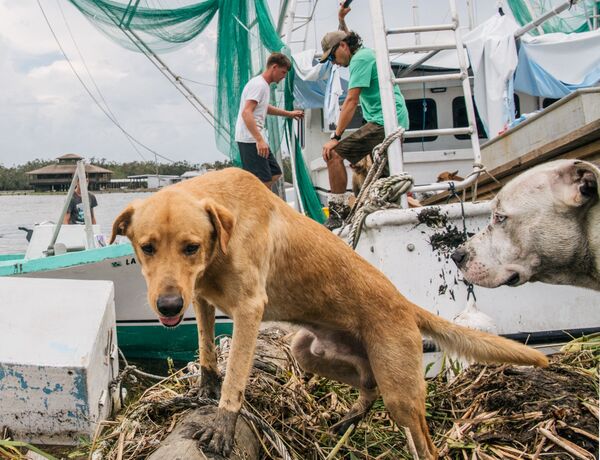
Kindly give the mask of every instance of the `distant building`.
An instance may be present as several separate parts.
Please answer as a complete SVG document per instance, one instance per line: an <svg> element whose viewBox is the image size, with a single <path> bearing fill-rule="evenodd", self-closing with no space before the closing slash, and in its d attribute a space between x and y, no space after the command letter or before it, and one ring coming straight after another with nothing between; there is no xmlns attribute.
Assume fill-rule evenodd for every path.
<svg viewBox="0 0 600 460"><path fill-rule="evenodd" d="M128 176L128 179L137 182L145 183L147 189L158 189L171 184L178 182L181 176L173 175L147 174L142 175Z"/></svg>
<svg viewBox="0 0 600 460"><path fill-rule="evenodd" d="M57 158L57 163L35 170L27 172L29 179L29 184L37 191L66 191L69 187L76 169L76 162L84 158L75 154L66 154ZM99 190L107 187L113 172L104 168L90 164L86 164L84 169L89 180L88 188L91 190Z"/></svg>
<svg viewBox="0 0 600 460"><path fill-rule="evenodd" d="M214 171L214 169L207 169L203 168L199 170L189 171L188 171L184 173L180 176L180 181L188 180L189 179L206 174L208 172Z"/></svg>

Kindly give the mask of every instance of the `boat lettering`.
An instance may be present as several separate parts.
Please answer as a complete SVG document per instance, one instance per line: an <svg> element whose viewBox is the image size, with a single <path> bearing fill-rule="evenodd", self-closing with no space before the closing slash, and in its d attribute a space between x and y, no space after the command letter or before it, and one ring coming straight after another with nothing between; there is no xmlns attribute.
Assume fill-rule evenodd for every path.
<svg viewBox="0 0 600 460"><path fill-rule="evenodd" d="M126 265L131 265L136 264L136 261L134 257L130 258L132 259L126 259Z"/></svg>
<svg viewBox="0 0 600 460"><path fill-rule="evenodd" d="M19 263L15 264L14 265L14 274L19 274L23 272L23 264Z"/></svg>

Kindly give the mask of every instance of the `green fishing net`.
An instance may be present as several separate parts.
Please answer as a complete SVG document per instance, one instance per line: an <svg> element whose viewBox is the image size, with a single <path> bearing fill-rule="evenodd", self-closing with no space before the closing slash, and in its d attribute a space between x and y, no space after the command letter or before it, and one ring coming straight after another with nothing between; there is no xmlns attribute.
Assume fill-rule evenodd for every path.
<svg viewBox="0 0 600 460"><path fill-rule="evenodd" d="M584 32L592 30L596 27L595 21L600 21L600 17L595 16L600 10L600 2L596 0L581 0L573 5L567 10L556 16L550 18L539 26L545 33L552 33L556 32L569 33L575 33ZM507 0L509 6L515 18L520 25L526 24L548 12L553 10L555 7L564 2L564 0ZM538 28L534 28L529 33L536 35L540 34Z"/></svg>
<svg viewBox="0 0 600 460"><path fill-rule="evenodd" d="M235 165L241 166L240 156L234 138L235 126L243 87L254 76L262 72L268 53L277 51L290 54L274 26L266 0L211 0L189 3L179 0L68 0L84 14L91 23L112 40L124 47L139 52L138 46L131 42L124 30L133 32L154 53L173 51L202 33L218 12L217 63L217 87L214 105L216 142L218 149L229 157ZM270 148L274 152L278 152L284 137L287 141L287 149L294 158L296 183L305 213L319 222L325 221L321 205L311 181L291 119L268 116L267 121ZM293 91L294 72L293 68L278 87L272 87L271 103L290 110L294 108Z"/></svg>

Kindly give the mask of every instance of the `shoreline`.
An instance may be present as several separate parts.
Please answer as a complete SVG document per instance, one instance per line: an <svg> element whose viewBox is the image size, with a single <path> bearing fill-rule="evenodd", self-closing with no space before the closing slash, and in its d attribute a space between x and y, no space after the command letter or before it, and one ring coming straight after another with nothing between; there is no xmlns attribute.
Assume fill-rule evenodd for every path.
<svg viewBox="0 0 600 460"><path fill-rule="evenodd" d="M33 190L7 190L3 191L0 191L0 197L3 196L27 195L30 196L65 195L68 193L65 191L49 192L37 192ZM123 193L139 193L154 192L159 189L146 189L130 189L126 190L118 189L112 189L92 191L90 192L96 195L102 194Z"/></svg>

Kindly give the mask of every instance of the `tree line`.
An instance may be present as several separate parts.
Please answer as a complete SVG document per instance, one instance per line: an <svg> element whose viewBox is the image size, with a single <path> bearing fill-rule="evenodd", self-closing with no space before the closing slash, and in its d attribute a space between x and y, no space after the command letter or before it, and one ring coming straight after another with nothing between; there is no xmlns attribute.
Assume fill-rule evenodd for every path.
<svg viewBox="0 0 600 460"><path fill-rule="evenodd" d="M222 169L231 166L230 160L220 161L216 161L212 163L191 163L187 161L180 161L172 163L157 163L150 161L137 161L121 163L108 160L104 158L91 158L90 163L103 168L111 170L113 179L122 179L133 175L152 174L175 175L180 175L187 171L206 169ZM10 167L6 167L0 163L0 191L27 190L33 188L29 185L27 172L44 167L48 165L55 164L57 160L50 160L36 159L23 164Z"/></svg>

